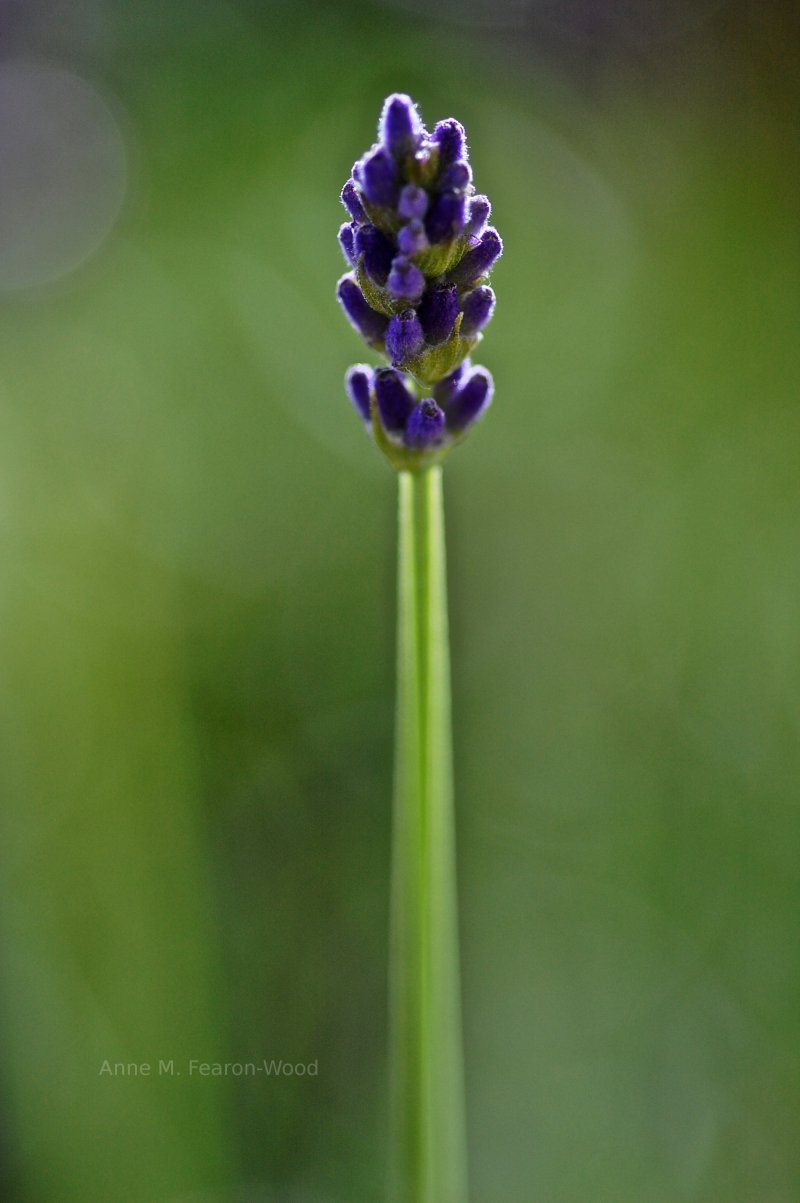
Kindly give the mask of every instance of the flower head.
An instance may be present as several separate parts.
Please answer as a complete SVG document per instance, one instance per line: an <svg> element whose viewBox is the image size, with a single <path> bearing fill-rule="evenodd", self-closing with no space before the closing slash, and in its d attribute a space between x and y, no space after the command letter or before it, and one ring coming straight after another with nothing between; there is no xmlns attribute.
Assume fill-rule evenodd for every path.
<svg viewBox="0 0 800 1203"><path fill-rule="evenodd" d="M452 118L438 123L429 135L410 97L395 93L385 101L378 128L379 140L357 163L340 196L351 220L339 230L339 241L350 270L338 283L338 297L348 319L369 346L385 355L391 367L375 370L361 363L348 371L346 385L351 401L394 467L417 469L442 458L488 407L494 390L489 372L467 362L494 311L495 295L485 281L503 248L497 231L487 224L491 210L488 198L475 192L463 126Z"/></svg>

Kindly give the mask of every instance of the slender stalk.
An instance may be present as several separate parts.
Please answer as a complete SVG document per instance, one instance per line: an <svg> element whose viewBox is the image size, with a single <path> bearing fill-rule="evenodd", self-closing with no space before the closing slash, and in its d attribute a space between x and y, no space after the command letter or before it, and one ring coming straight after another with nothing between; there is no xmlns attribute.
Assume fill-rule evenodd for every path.
<svg viewBox="0 0 800 1203"><path fill-rule="evenodd" d="M398 679L392 873L392 925L390 963L391 1203L467 1203L465 1124L458 943L445 552L441 469L436 465L420 473L399 472Z"/></svg>

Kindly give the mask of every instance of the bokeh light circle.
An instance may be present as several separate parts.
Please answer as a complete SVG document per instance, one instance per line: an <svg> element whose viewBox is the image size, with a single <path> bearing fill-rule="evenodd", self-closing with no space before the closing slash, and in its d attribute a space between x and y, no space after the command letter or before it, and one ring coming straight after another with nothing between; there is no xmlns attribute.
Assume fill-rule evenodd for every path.
<svg viewBox="0 0 800 1203"><path fill-rule="evenodd" d="M94 254L110 232L120 212L126 192L127 170L125 140L110 107L91 84L72 72L49 64L15 61L0 65L0 160L4 180L0 195L0 292L11 292L54 281L74 270Z"/></svg>

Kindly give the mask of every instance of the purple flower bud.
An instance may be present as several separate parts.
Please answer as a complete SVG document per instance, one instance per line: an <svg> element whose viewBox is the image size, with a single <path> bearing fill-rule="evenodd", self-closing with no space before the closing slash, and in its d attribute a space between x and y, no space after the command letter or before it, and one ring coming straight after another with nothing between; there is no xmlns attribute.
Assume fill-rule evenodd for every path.
<svg viewBox="0 0 800 1203"><path fill-rule="evenodd" d="M378 409L382 424L387 431L398 433L404 430L409 417L416 404L415 398L409 391L400 373L392 368L385 368L376 372L374 384Z"/></svg>
<svg viewBox="0 0 800 1203"><path fill-rule="evenodd" d="M360 169L363 190L369 202L375 206L390 207L396 203L398 188L397 180L398 174L397 164L391 154L383 147L379 146L361 160Z"/></svg>
<svg viewBox="0 0 800 1203"><path fill-rule="evenodd" d="M444 170L439 180L438 186L441 191L464 191L472 181L472 172L469 164L463 161L456 161Z"/></svg>
<svg viewBox="0 0 800 1203"><path fill-rule="evenodd" d="M406 184L401 191L397 207L399 215L403 218L407 219L422 218L427 210L429 201L428 195L425 189L412 184Z"/></svg>
<svg viewBox="0 0 800 1203"><path fill-rule="evenodd" d="M341 198L343 204L350 214L354 222L363 222L367 220L366 215L353 179L349 179L342 189Z"/></svg>
<svg viewBox="0 0 800 1203"><path fill-rule="evenodd" d="M454 284L427 290L418 309L421 324L427 343L435 345L445 342L452 332L459 310L458 290Z"/></svg>
<svg viewBox="0 0 800 1203"><path fill-rule="evenodd" d="M433 399L428 398L421 401L414 409L409 417L405 432L405 443L410 447L420 450L429 447L442 439L445 427L445 415Z"/></svg>
<svg viewBox="0 0 800 1203"><path fill-rule="evenodd" d="M466 200L462 193L446 192L437 196L427 214L425 225L428 237L432 244L446 242L460 235L464 227L466 216Z"/></svg>
<svg viewBox="0 0 800 1203"><path fill-rule="evenodd" d="M337 295L346 315L357 332L370 344L380 346L387 332L388 320L384 315L378 313L369 306L353 276L345 275L337 284Z"/></svg>
<svg viewBox="0 0 800 1203"><path fill-rule="evenodd" d="M354 237L353 228L350 223L344 223L339 229L338 239L346 260L350 266L355 266L354 243Z"/></svg>
<svg viewBox="0 0 800 1203"><path fill-rule="evenodd" d="M423 222L418 218L414 218L397 233L397 244L400 251L404 256L412 256L427 249L429 245Z"/></svg>
<svg viewBox="0 0 800 1203"><path fill-rule="evenodd" d="M490 320L495 306L495 294L489 286L481 286L466 295L462 304L463 317L460 332L464 337L470 337L480 332Z"/></svg>
<svg viewBox="0 0 800 1203"><path fill-rule="evenodd" d="M349 398L363 420L367 422L371 421L370 393L373 379L373 370L367 365L357 364L348 369L345 379L345 385Z"/></svg>
<svg viewBox="0 0 800 1203"><path fill-rule="evenodd" d="M385 338L387 356L393 364L400 364L412 357L420 350L424 341L424 336L419 320L415 311L409 308L392 317L388 325Z"/></svg>
<svg viewBox="0 0 800 1203"><path fill-rule="evenodd" d="M474 237L479 237L482 233L491 214L491 204L485 195L479 194L472 197L469 204L469 213L465 233Z"/></svg>
<svg viewBox="0 0 800 1203"><path fill-rule="evenodd" d="M479 243L465 254L458 264L449 272L450 278L460 286L465 287L486 275L502 252L502 242L495 228L489 227L483 234Z"/></svg>
<svg viewBox="0 0 800 1203"><path fill-rule="evenodd" d="M457 121L453 119L448 119L437 124L434 129L432 136L432 141L438 145L441 167L445 168L454 162L465 158L466 150L466 138L463 126Z"/></svg>
<svg viewBox="0 0 800 1203"><path fill-rule="evenodd" d="M433 391L434 397L440 405L446 408L457 392L461 384L466 378L470 370L470 359L465 359L452 373L434 385Z"/></svg>
<svg viewBox="0 0 800 1203"><path fill-rule="evenodd" d="M385 101L379 125L380 138L387 150L394 156L401 156L413 151L423 132L420 119L412 100L406 94L393 94Z"/></svg>
<svg viewBox="0 0 800 1203"><path fill-rule="evenodd" d="M387 289L391 296L399 300L408 300L414 302L420 298L425 288L425 278L420 269L401 254L393 260L387 282Z"/></svg>
<svg viewBox="0 0 800 1203"><path fill-rule="evenodd" d="M447 419L449 428L454 431L461 431L482 415L490 404L494 389L492 377L486 369L476 368L469 375L458 390L448 406Z"/></svg>
<svg viewBox="0 0 800 1203"><path fill-rule="evenodd" d="M392 245L386 237L374 225L366 224L359 227L356 232L354 242L355 256L362 259L368 275L379 284L384 284L392 264L394 253Z"/></svg>

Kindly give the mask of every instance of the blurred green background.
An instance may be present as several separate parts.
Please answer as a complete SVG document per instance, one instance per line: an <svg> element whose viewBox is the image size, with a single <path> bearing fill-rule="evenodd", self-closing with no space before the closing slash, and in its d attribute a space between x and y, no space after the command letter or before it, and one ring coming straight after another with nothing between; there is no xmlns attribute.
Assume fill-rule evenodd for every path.
<svg viewBox="0 0 800 1203"><path fill-rule="evenodd" d="M800 1197L800 1111L798 530L798 20L792 5L690 0L670 4L463 0L426 13L424 4L42 0L4 5L0 19L0 629L2 941L0 1115L3 1199L16 1203L375 1203L383 1194L387 890L393 687L395 482L343 398L342 373L365 352L336 307L338 191L391 89L409 90L430 122L454 114L468 126L478 187L490 193L507 250L493 278L500 305L480 355L497 379L493 411L446 466L472 1203L788 1203ZM317 1076L210 1079L188 1074L188 1061L316 1061ZM101 1075L102 1061L152 1063L150 1079Z"/></svg>

